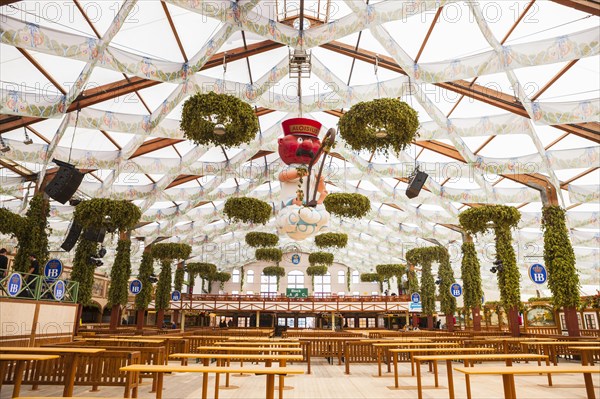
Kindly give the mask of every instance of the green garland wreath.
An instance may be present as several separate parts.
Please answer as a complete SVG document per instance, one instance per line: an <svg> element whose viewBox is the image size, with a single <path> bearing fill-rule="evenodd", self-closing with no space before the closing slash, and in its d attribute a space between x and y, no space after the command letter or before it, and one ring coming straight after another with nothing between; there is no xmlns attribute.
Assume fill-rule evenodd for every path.
<svg viewBox="0 0 600 399"><path fill-rule="evenodd" d="M579 276L576 267L576 260L566 224L566 211L558 206L544 206L542 210L542 228L544 235L544 260L548 274L548 287L551 291L553 295L552 302L554 306L558 308L565 307L573 307L577 308L580 304L580 287Z"/></svg>
<svg viewBox="0 0 600 399"><path fill-rule="evenodd" d="M398 99L390 98L381 98L366 102L361 102L354 105L339 119L339 131L341 136L352 149L357 151L366 150L370 152L383 152L386 156L390 147L398 154L414 140L419 126L418 114L412 107ZM378 135L381 131L385 131L385 135Z"/></svg>
<svg viewBox="0 0 600 399"><path fill-rule="evenodd" d="M461 225L466 232L470 234L478 234L493 228L495 233L496 255L503 265L503 271L497 273L498 285L502 302L506 309L517 308L523 307L520 298L520 274L517 265L515 252L511 244L512 240L511 229L517 226L521 216L518 210L514 207L501 205L485 205L483 206L469 209L459 214L459 220Z"/></svg>
<svg viewBox="0 0 600 399"><path fill-rule="evenodd" d="M285 270L283 267L277 266L268 266L264 268L263 269L262 273L266 276L276 276L279 278L285 276Z"/></svg>
<svg viewBox="0 0 600 399"><path fill-rule="evenodd" d="M121 231L129 230L135 227L141 217L141 211L139 207L129 201L123 200L114 200L106 198L95 198L90 200L84 201L76 206L74 214L74 220L81 225L84 229L91 228L105 227L109 231L113 232L118 230Z"/></svg>
<svg viewBox="0 0 600 399"><path fill-rule="evenodd" d="M198 93L186 100L183 107L180 127L186 138L200 145L213 145L228 148L250 143L254 138L259 129L258 118L250 105L231 95L211 93ZM214 133L216 124L222 124L225 128L225 134L219 135Z"/></svg>
<svg viewBox="0 0 600 399"><path fill-rule="evenodd" d="M370 202L369 198L361 194L353 193L334 193L326 196L326 197L323 203L326 209L329 213L340 217L353 218L361 218L367 215L371 208Z"/></svg>
<svg viewBox="0 0 600 399"><path fill-rule="evenodd" d="M231 275L230 273L221 271L222 272L219 272L215 273L212 280L214 281L218 281L220 284L220 290L224 290L224 284L231 279Z"/></svg>
<svg viewBox="0 0 600 399"><path fill-rule="evenodd" d="M230 197L226 200L223 211L231 222L237 222L261 224L266 224L269 220L271 216L272 210L271 206L265 202L255 198L245 197Z"/></svg>
<svg viewBox="0 0 600 399"><path fill-rule="evenodd" d="M316 266L311 266L307 267L306 272L306 274L312 277L317 276L323 276L327 274L328 268L327 266L323 265L314 265Z"/></svg>
<svg viewBox="0 0 600 399"><path fill-rule="evenodd" d="M135 298L135 302L136 310L144 310L148 308L148 304L152 301L152 284L150 281L150 276L154 274L154 259L152 256L151 252L148 250L143 252L138 274L138 278L142 284L142 288L140 292Z"/></svg>
<svg viewBox="0 0 600 399"><path fill-rule="evenodd" d="M323 233L315 236L315 243L317 247L322 248L327 248L331 247L344 248L347 246L348 240L348 235L341 233Z"/></svg>
<svg viewBox="0 0 600 399"><path fill-rule="evenodd" d="M259 248L255 250L255 256L256 260L263 261L269 261L274 262L278 264L282 259L282 251L277 248Z"/></svg>
<svg viewBox="0 0 600 399"><path fill-rule="evenodd" d="M208 292L208 288L205 288L205 283L211 284L209 282L212 278L217 272L217 266L211 263L195 262L187 263L186 267L189 275L189 278L192 282L195 278L195 276L199 276L203 280L201 290L204 292Z"/></svg>
<svg viewBox="0 0 600 399"><path fill-rule="evenodd" d="M191 252L191 246L187 244L175 243L160 243L152 245L152 255L155 259L164 260L185 259L189 257Z"/></svg>
<svg viewBox="0 0 600 399"><path fill-rule="evenodd" d="M259 232L248 232L245 237L245 241L249 246L257 248L258 247L274 247L279 241L279 237L275 234Z"/></svg>
<svg viewBox="0 0 600 399"><path fill-rule="evenodd" d="M332 253L324 252L316 252L309 254L309 264L312 266L321 265L326 266L330 266L332 265L334 260L334 256Z"/></svg>

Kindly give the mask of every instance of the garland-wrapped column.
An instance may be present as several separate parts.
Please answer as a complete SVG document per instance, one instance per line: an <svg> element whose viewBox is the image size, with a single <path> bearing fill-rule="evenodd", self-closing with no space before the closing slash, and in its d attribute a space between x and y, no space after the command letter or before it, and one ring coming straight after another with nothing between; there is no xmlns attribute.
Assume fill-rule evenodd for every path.
<svg viewBox="0 0 600 399"><path fill-rule="evenodd" d="M445 315L447 328L450 332L454 331L454 314L456 311L457 306L455 297L451 295L450 289L451 285L455 283L455 280L452 268L450 262L449 254L445 248L438 247L440 248L438 260L440 264L438 274L440 281L439 289L440 301L440 309Z"/></svg>
<svg viewBox="0 0 600 399"><path fill-rule="evenodd" d="M419 283L417 275L414 269L414 266L410 266L407 275L408 295L412 295L412 293L419 293L420 291ZM414 327L418 326L418 316L414 313L412 316L412 326Z"/></svg>
<svg viewBox="0 0 600 399"><path fill-rule="evenodd" d="M122 306L127 305L128 293L128 282L131 271L131 266L130 253L131 243L128 232L121 232L117 246L116 254L110 277L111 283L109 287L108 299L109 305L112 305L111 313L110 326L110 330L116 330L120 323Z"/></svg>
<svg viewBox="0 0 600 399"><path fill-rule="evenodd" d="M180 292L181 294L182 290L184 281L184 276L185 272L183 268L183 264L181 261L177 266L175 273L174 280L174 289ZM178 323L179 321L179 311L180 310L176 309L173 314L173 322Z"/></svg>
<svg viewBox="0 0 600 399"><path fill-rule="evenodd" d="M152 284L149 277L154 273L154 268L153 266L154 260L152 256L150 246L146 246L143 252L138 274L138 278L142 284L141 292L135 297L135 306L137 311L136 320L136 329L141 333L143 329L145 312L152 298Z"/></svg>
<svg viewBox="0 0 600 399"><path fill-rule="evenodd" d="M471 309L473 318L473 327L474 331L481 331L481 317L480 313L481 301L483 294L481 283L481 279L480 264L477 257L475 246L470 236L466 234L464 236L465 240L461 248L463 256L461 266L461 271L463 283L463 299L464 305L467 309Z"/></svg>
<svg viewBox="0 0 600 399"><path fill-rule="evenodd" d="M577 312L580 300L579 287L580 289L579 278L576 268L576 260L566 224L566 214L565 210L555 205L548 205L543 207L542 214L542 228L544 232L544 259L548 274L548 286L553 295L552 302L556 308L563 308L565 315L565 320L569 336L579 336L580 334Z"/></svg>

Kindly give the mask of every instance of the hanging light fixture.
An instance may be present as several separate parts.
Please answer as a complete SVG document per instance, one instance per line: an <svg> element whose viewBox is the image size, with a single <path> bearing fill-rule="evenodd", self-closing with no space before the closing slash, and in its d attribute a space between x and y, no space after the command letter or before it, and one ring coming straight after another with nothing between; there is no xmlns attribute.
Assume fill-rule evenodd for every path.
<svg viewBox="0 0 600 399"><path fill-rule="evenodd" d="M5 153L9 151L10 151L10 147L6 144L2 138L1 134L0 137L0 152Z"/></svg>
<svg viewBox="0 0 600 399"><path fill-rule="evenodd" d="M25 140L22 142L26 145L28 145L33 144L33 140L29 137L26 126L25 128L24 126L24 132Z"/></svg>
<svg viewBox="0 0 600 399"><path fill-rule="evenodd" d="M225 126L223 124L219 123L214 126L214 131L213 129L214 134L221 136L225 134L226 132Z"/></svg>
<svg viewBox="0 0 600 399"><path fill-rule="evenodd" d="M383 127L382 127L375 131L375 137L379 138L383 138L387 137L387 132L385 128Z"/></svg>

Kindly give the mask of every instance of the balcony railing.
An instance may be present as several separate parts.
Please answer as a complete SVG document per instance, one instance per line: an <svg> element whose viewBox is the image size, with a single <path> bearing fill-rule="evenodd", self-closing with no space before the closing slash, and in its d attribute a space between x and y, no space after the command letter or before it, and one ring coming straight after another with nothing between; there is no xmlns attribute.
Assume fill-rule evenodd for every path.
<svg viewBox="0 0 600 399"><path fill-rule="evenodd" d="M43 276L24 273L12 273L0 280L0 297L5 298L16 298L26 300L48 301L66 303L77 303L78 291L79 286L78 282L69 280L49 279ZM20 286L14 279L14 274L20 274Z"/></svg>

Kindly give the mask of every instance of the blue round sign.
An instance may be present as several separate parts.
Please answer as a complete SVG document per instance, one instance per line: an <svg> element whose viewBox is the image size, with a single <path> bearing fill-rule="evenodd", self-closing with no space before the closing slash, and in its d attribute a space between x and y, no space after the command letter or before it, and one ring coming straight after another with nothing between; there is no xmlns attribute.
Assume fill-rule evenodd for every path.
<svg viewBox="0 0 600 399"><path fill-rule="evenodd" d="M14 297L21 291L21 289L23 281L21 275L18 273L12 273L9 277L8 281L7 290L9 296Z"/></svg>
<svg viewBox="0 0 600 399"><path fill-rule="evenodd" d="M64 297L66 289L65 283L61 280L57 280L54 285L53 290L53 294L55 299L60 301Z"/></svg>
<svg viewBox="0 0 600 399"><path fill-rule="evenodd" d="M142 288L142 283L139 279L135 279L131 281L129 286L129 290L131 294L136 295L140 293Z"/></svg>
<svg viewBox="0 0 600 399"><path fill-rule="evenodd" d="M453 297L460 297L462 294L462 287L461 285L457 283L453 283L450 287L450 292Z"/></svg>
<svg viewBox="0 0 600 399"><path fill-rule="evenodd" d="M52 280L58 279L62 273L63 269L63 267L62 262L58 259L50 259L46 264L44 268L44 275L47 279Z"/></svg>
<svg viewBox="0 0 600 399"><path fill-rule="evenodd" d="M420 303L420 300L421 298L419 293L414 293L411 295L411 299L413 303Z"/></svg>
<svg viewBox="0 0 600 399"><path fill-rule="evenodd" d="M181 292L176 290L171 293L171 297L172 301L180 301L181 299Z"/></svg>
<svg viewBox="0 0 600 399"><path fill-rule="evenodd" d="M528 272L529 277L534 283L538 284L542 284L546 283L547 279L547 271L545 267L543 265L539 264L535 264L529 267L529 274Z"/></svg>
<svg viewBox="0 0 600 399"><path fill-rule="evenodd" d="M291 258L292 263L295 264L299 264L300 262L300 255L298 254L293 254Z"/></svg>

